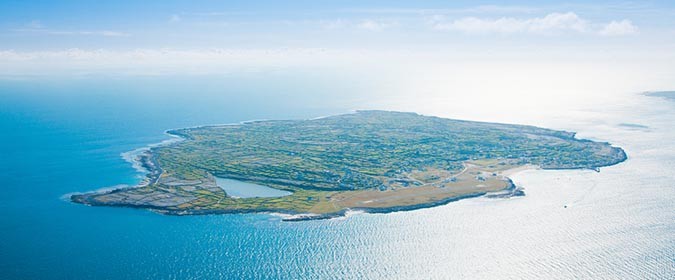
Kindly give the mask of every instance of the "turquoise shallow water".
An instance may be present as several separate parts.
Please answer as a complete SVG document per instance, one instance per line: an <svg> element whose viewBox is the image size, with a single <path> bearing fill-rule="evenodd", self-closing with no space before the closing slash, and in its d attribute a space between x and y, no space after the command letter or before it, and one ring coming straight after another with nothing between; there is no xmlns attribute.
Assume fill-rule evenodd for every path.
<svg viewBox="0 0 675 280"><path fill-rule="evenodd" d="M144 210L79 206L61 199L67 193L87 191L119 184L133 185L140 176L119 154L169 138L162 131L172 128L215 123L230 123L253 119L306 118L345 112L358 107L359 98L342 94L349 88L334 88L319 83L302 83L293 77L272 75L261 78L247 76L213 79L91 79L0 82L0 188L0 275L5 279L156 279L252 278L445 279L449 276L478 279L633 278L672 278L675 274L675 184L675 132L675 105L647 97L633 97L620 105L592 107L592 118L583 113L577 117L551 118L550 126L580 131L582 137L611 141L627 150L630 160L597 173L589 171L528 171L514 176L514 181L525 188L526 197L510 199L470 199L431 209L388 214L362 214L343 219L290 223L280 222L280 217L259 214L179 217L161 216ZM649 128L639 130L623 128L620 123L635 123Z"/></svg>
<svg viewBox="0 0 675 280"><path fill-rule="evenodd" d="M55 279L127 278L183 278L196 272L252 276L253 267L260 267L271 261L264 255L249 249L270 241L264 237L284 225L275 222L268 224L270 216L252 215L210 216L181 218L164 216L132 209L86 207L69 203L62 198L65 194L92 190L119 184L132 185L139 181L139 174L119 155L124 152L166 139L163 131L172 128L212 123L228 123L260 118L303 118L345 111L332 105L312 104L312 108L298 109L297 98L266 95L273 86L283 91L289 88L287 77L280 78L268 77L272 84L254 85L244 77L234 77L230 79L178 81L159 79L114 80L92 79L73 81L7 81L0 83L0 172L3 194L0 198L0 273L4 279L49 278ZM299 98L308 93L296 90L292 93ZM316 90L319 85L310 85L306 90ZM245 225L249 230L237 229ZM247 98L236 98L243 93ZM265 240L255 240L254 235Z"/></svg>

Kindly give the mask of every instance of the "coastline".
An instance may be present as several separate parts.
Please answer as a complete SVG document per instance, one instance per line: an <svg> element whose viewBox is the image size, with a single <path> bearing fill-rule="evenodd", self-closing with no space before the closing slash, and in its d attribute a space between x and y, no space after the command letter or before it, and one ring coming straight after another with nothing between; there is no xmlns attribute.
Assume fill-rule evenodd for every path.
<svg viewBox="0 0 675 280"><path fill-rule="evenodd" d="M522 171L541 169L535 166L527 165L503 171L508 183L504 189L492 192L478 192L449 197L444 199L421 204L374 208L362 207L346 208L335 212L325 213L297 212L274 209L191 209L177 210L160 207L156 207L149 205L138 205L119 203L101 204L91 200L84 194L74 194L69 197L74 202L90 206L113 206L149 210L159 214L171 216L211 215L234 214L266 214L280 217L283 222L294 222L331 219L347 217L349 213L384 214L396 212L416 210L435 207L444 205L461 200L480 197L493 198L507 198L517 196L524 196L525 194L510 178L506 177ZM108 188L101 191L101 193L112 193L124 191L124 189L141 187L146 185L138 185L112 189ZM154 168L154 164L148 168Z"/></svg>
<svg viewBox="0 0 675 280"><path fill-rule="evenodd" d="M159 182L160 178L164 172L153 155L153 149L191 139L189 135L180 132L180 130L188 130L194 128L199 128L246 124L270 120L251 120L234 123L192 126L194 127L168 129L164 132L172 138L121 154L124 159L131 163L134 168L144 175L144 179L136 185L117 188L104 188L92 192L73 194L69 196L71 202L79 203L91 206L112 206L145 209L161 214L175 216L258 213L276 215L281 217L282 221L299 221L328 219L344 217L349 213L386 213L415 210L443 205L456 201L469 198L474 198L483 196L487 198L505 198L525 195L522 189L516 186L509 177L515 173L526 170L537 169L543 170L590 169L599 172L601 167L616 165L627 160L627 155L623 149L616 147L619 154L615 162L607 162L603 165L581 167L545 166L524 165L503 171L499 173L507 183L505 187L497 191L476 191L448 197L433 201L415 204L384 207L347 207L334 212L322 213L302 212L264 207L252 209L179 209L149 204L135 204L124 201L107 201L103 202L95 200L94 195L122 193L130 189L142 188ZM565 138L575 139L575 132L559 131ZM315 119L327 118L331 116L323 116ZM612 146L607 142L599 142Z"/></svg>
<svg viewBox="0 0 675 280"><path fill-rule="evenodd" d="M373 214L384 214L396 212L417 210L445 205L460 200L479 197L489 195L491 192L479 192L475 193L451 197L445 199L427 203L403 206L398 206L378 208L347 208L339 211L328 213L314 213L304 212L282 211L275 209L259 209L249 210L231 209L223 210L219 209L191 210L175 210L149 206L139 206L127 204L109 204L101 205L96 203L92 203L88 200L81 200L71 197L76 202L91 206L113 206L140 209L146 209L159 214L171 216L185 216L235 214L266 214L281 217L281 221L291 222L332 219L346 217L349 212ZM513 195L501 195L488 198L507 198L513 196L521 196L525 193L515 192ZM517 186L513 185L507 188L510 190L517 190ZM120 191L117 188L111 192Z"/></svg>

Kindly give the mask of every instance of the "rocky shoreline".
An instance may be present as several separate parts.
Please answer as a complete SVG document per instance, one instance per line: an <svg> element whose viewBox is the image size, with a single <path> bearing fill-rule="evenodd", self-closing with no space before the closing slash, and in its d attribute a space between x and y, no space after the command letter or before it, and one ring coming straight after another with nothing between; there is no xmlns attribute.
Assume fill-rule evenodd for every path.
<svg viewBox="0 0 675 280"><path fill-rule="evenodd" d="M112 206L145 209L165 215L195 215L261 213L279 214L283 221L303 221L343 217L354 211L369 213L386 213L434 207L463 199L479 197L502 198L525 195L523 191L513 183L508 174L535 165L548 170L573 169L588 169L599 171L600 167L615 165L628 159L625 151L608 143L574 138L576 133L550 130L527 126L447 120L451 131L455 127L475 126L490 132L520 137L521 146L528 147L528 141L547 144L538 146L545 151L557 152L571 145L588 149L585 156L560 153L557 158L541 151L539 161L528 160L533 154L527 149L520 157L507 155L478 158L437 158L436 153L418 153L401 156L402 168L387 171L386 166L398 166L397 162L372 166L381 170L374 174L382 180L379 187L366 184L362 189L354 188L355 182L381 182L347 169L345 164L332 169L301 170L302 174L291 165L279 170L279 157L295 161L294 156L304 150L291 151L306 146L327 145L340 138L331 137L312 141L284 138L283 142L287 147L265 158L238 142L233 142L222 133L237 137L234 133L243 127L262 126L254 133L269 133L272 122L268 122L198 127L169 130L164 133L176 138L141 149L128 160L145 172L145 178L136 186L71 195L70 201L92 206ZM217 185L214 176L266 185L270 187L289 190L295 194L282 198L264 198L242 199L233 198ZM390 112L366 112L320 119L340 118L363 120L391 121L395 127L400 120L415 122L432 121L437 122L441 119L408 113ZM214 157L198 166L189 151L199 144L204 158L224 147L251 157L271 168L256 171L256 164L242 165L235 161ZM330 163L333 158L339 162L344 158L342 154L332 154L330 150L312 156L312 164ZM426 149L437 143L446 143L437 139L432 142L422 142L415 144ZM510 141L489 148L509 150L514 143ZM351 155L357 163L365 165L371 164L368 160L358 161L358 153ZM180 172L194 170L201 171L182 178ZM381 144L382 149L390 149L396 145ZM341 139L349 139L355 132L350 131ZM329 121L328 131L339 125ZM373 131L367 131L362 137L373 137ZM434 162L447 162L442 167L434 166ZM418 131L400 137L415 137ZM376 149L371 154L388 154ZM399 144L407 147L412 144L404 141ZM463 127L459 132L461 136L467 130ZM448 147L440 145L435 152ZM458 165L465 165L463 170L456 169ZM325 161L318 161L318 157L326 157ZM494 137L489 141L503 141ZM378 160L391 160L385 156ZM408 126L400 126L404 132ZM420 162L428 162L414 168ZM294 172L289 176L282 172ZM426 134L434 134L433 129ZM241 138L241 142L251 138ZM206 147L202 142L210 143ZM270 146L271 151L277 148Z"/></svg>
<svg viewBox="0 0 675 280"><path fill-rule="evenodd" d="M336 212L316 214L318 213L304 213L288 211L281 211L277 209L236 210L230 209L225 210L221 209L206 209L200 210L190 209L178 210L162 207L158 207L150 205L137 205L121 203L107 203L103 204L95 200L89 199L91 196L84 194L75 194L71 196L71 201L91 206L113 206L140 209L146 209L160 214L174 216L199 215L240 214L251 214L255 213L266 214L274 214L280 216L282 221L289 222L294 222L331 219L345 217L348 212L357 212L373 214L383 214L396 212L417 210L445 205L449 203L465 199L475 198L483 196L489 198L506 198L516 196L525 196L524 192L511 181L513 180L508 179L508 185L505 189L495 192L479 192L452 197L432 202L412 205L376 208L361 207L344 209ZM122 192L125 188L106 191L108 193ZM148 168L153 168L157 165L149 165ZM150 172L148 176L158 173ZM151 157L145 157L146 160Z"/></svg>
<svg viewBox="0 0 675 280"><path fill-rule="evenodd" d="M260 213L275 214L280 215L282 221L293 222L331 219L345 217L346 213L353 211L374 214L383 214L395 212L416 210L421 209L435 207L461 200L480 197L493 198L505 198L525 195L524 191L514 184L512 180L507 178L508 182L508 186L503 190L494 192L479 192L452 197L441 200L426 203L411 205L377 208L358 207L345 209L336 212L316 214L318 213L306 213L287 211L282 211L278 209L254 209L250 210L234 209L185 209L177 210L169 208L150 205L137 205L125 203L100 203L99 201L93 200L91 195L87 194L74 194L69 198L74 202L92 206L112 206L151 210L159 214L175 216L196 215L242 214ZM159 168L150 151L139 156L141 163L148 171L147 177L142 184L127 188L137 188L157 181L162 172L161 168ZM127 187L105 191L105 193L109 193L124 192ZM617 164L628 159L622 149L622 160L613 164ZM562 170L567 168L541 168L548 170ZM598 171L598 167L592 169Z"/></svg>

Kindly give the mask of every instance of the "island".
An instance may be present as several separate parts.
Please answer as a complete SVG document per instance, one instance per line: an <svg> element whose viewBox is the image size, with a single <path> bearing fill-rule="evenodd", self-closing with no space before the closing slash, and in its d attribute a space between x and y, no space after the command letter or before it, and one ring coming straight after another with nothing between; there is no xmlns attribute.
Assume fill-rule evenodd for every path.
<svg viewBox="0 0 675 280"><path fill-rule="evenodd" d="M351 211L382 213L430 207L465 198L484 196L506 196L523 194L507 176L516 171L529 168L556 169L594 169L619 163L627 159L624 151L607 143L574 138L575 133L530 126L458 120L421 115L414 113L371 110L307 120L266 120L227 125L204 126L171 130L166 132L182 140L154 147L140 154L137 159L147 171L146 178L137 186L70 195L71 201L94 206L116 206L142 208L169 215L191 215L262 212L282 214L284 219L289 221L340 217Z"/></svg>
<svg viewBox="0 0 675 280"><path fill-rule="evenodd" d="M663 98L668 99L671 101L675 101L675 91L655 91L651 92L645 92L645 95L655 97L659 97Z"/></svg>

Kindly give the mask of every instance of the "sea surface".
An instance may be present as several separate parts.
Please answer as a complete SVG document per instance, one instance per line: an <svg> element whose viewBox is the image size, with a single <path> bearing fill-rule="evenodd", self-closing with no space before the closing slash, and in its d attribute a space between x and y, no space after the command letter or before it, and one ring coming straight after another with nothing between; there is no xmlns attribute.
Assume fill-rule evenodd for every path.
<svg viewBox="0 0 675 280"><path fill-rule="evenodd" d="M63 199L66 194L140 182L142 176L121 154L170 138L162 132L168 129L205 124L221 124L257 119L286 119L309 118L348 112L354 109L394 109L414 111L460 117L450 104L427 109L423 105L393 106L395 101L371 100L363 94L369 85L327 82L319 77L311 79L259 73L215 78L193 77L188 79L155 77L135 78L91 77L64 80L52 79L0 80L0 279L250 279L451 279L675 279L675 102L637 94L624 94L612 100L550 110L542 107L542 114L519 114L517 122L579 132L578 137L610 142L627 150L628 161L596 172L589 170L525 171L512 176L515 183L525 189L524 197L492 199L468 199L433 208L386 214L355 214L340 219L300 222L282 222L277 215L259 214L169 217L142 210L78 205ZM484 115L481 120L504 121L496 116Z"/></svg>

